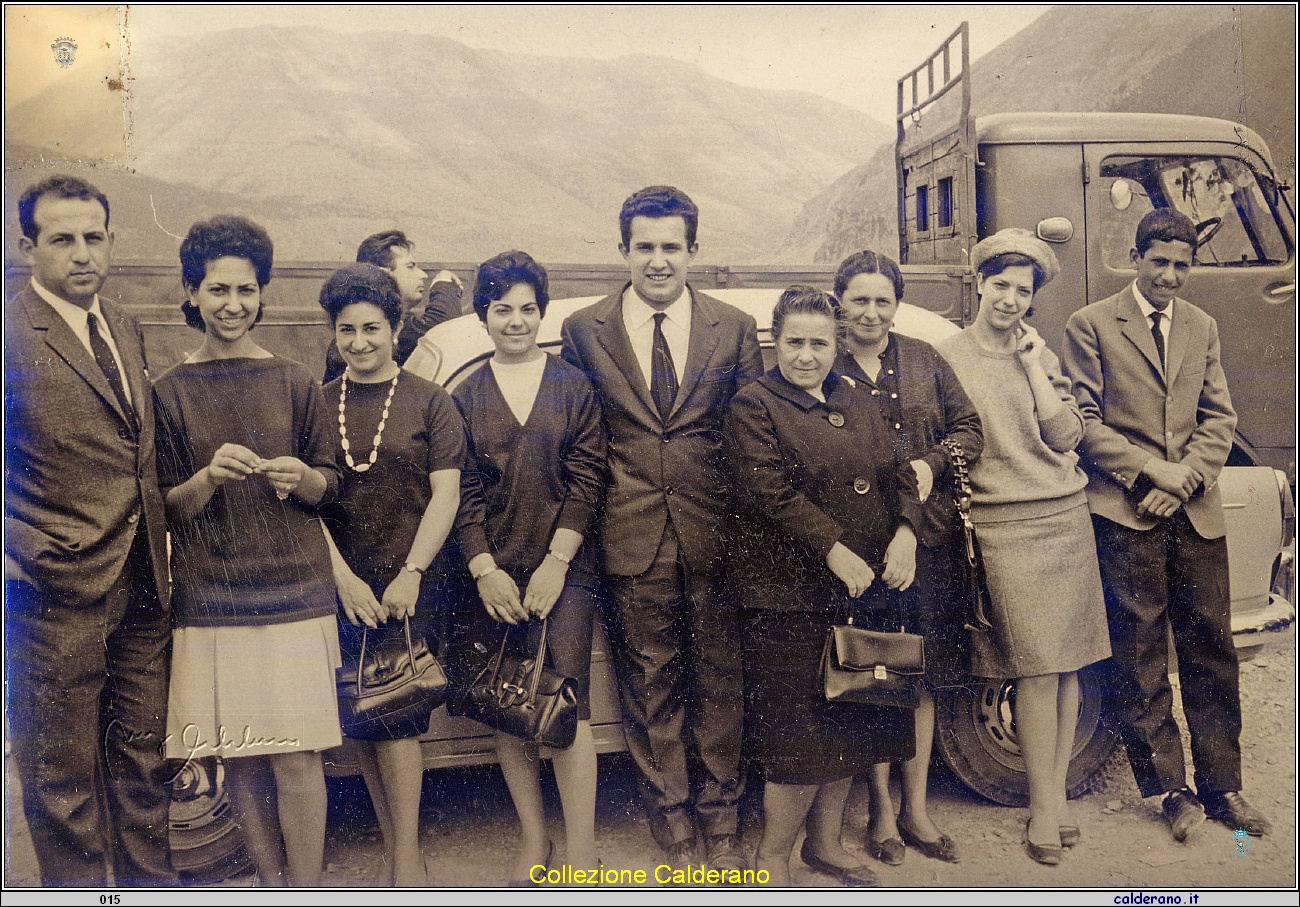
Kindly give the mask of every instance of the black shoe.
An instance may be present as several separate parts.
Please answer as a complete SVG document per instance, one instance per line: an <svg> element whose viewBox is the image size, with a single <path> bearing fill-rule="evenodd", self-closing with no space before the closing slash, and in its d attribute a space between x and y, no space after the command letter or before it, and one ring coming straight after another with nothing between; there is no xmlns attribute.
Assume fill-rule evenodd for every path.
<svg viewBox="0 0 1300 907"><path fill-rule="evenodd" d="M1059 832L1063 848L1072 848L1078 845L1081 839L1081 831L1078 825L1060 825Z"/></svg>
<svg viewBox="0 0 1300 907"><path fill-rule="evenodd" d="M1206 817L1205 809L1190 789L1184 788L1166 794L1162 804L1162 810L1170 824L1174 839L1179 842L1185 842L1191 834L1202 825Z"/></svg>
<svg viewBox="0 0 1300 907"><path fill-rule="evenodd" d="M954 841L948 835L941 835L938 839L928 842L922 840L900 820L897 824L902 840L907 846L915 849L925 856L931 858L954 864L961 861L960 853Z"/></svg>
<svg viewBox="0 0 1300 907"><path fill-rule="evenodd" d="M1062 858L1063 847L1058 845L1042 845L1036 844L1029 839L1029 829L1032 819L1027 819L1025 833L1025 847L1028 854L1036 861L1045 865L1060 865Z"/></svg>
<svg viewBox="0 0 1300 907"><path fill-rule="evenodd" d="M811 851L806 837L799 854L802 860L812 871L835 877L841 884L851 887L877 887L880 881L871 869L862 864L852 867L842 867L823 861Z"/></svg>
<svg viewBox="0 0 1300 907"><path fill-rule="evenodd" d="M1256 809L1248 804L1238 791L1207 793L1201 797L1207 817L1220 822L1235 830L1243 830L1251 836L1263 836L1272 833L1271 823Z"/></svg>
<svg viewBox="0 0 1300 907"><path fill-rule="evenodd" d="M710 869L723 870L739 870L743 872L748 868L748 862L744 854L739 836L734 834L709 836L706 840L706 854L707 864Z"/></svg>

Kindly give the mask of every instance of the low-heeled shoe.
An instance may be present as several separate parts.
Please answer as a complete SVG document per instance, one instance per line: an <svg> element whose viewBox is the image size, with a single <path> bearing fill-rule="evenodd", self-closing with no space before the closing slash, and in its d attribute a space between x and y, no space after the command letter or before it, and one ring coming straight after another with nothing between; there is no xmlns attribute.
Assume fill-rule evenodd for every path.
<svg viewBox="0 0 1300 907"><path fill-rule="evenodd" d="M898 829L904 843L929 858L951 863L958 863L962 860L960 853L954 841L947 835L942 835L934 841L927 842L922 840L902 822L898 821Z"/></svg>
<svg viewBox="0 0 1300 907"><path fill-rule="evenodd" d="M879 879L866 865L860 865L853 867L841 867L824 861L811 852L806 837L800 852L801 860L813 871L833 877L846 886L855 887L875 887L879 885Z"/></svg>
<svg viewBox="0 0 1300 907"><path fill-rule="evenodd" d="M1079 844L1081 837L1081 831L1078 825L1060 825L1059 830L1062 848L1071 848Z"/></svg>
<svg viewBox="0 0 1300 907"><path fill-rule="evenodd" d="M1238 791L1217 793L1207 793L1200 798L1207 816L1226 825L1233 830L1243 830L1251 836L1263 836L1272 833L1271 823L1256 809L1248 804Z"/></svg>
<svg viewBox="0 0 1300 907"><path fill-rule="evenodd" d="M1204 807L1194 794L1189 789L1183 788L1169 793L1163 800L1162 811L1170 824L1174 839L1179 842L1184 842L1198 828L1203 824L1206 814Z"/></svg>
<svg viewBox="0 0 1300 907"><path fill-rule="evenodd" d="M1062 847L1058 845L1039 845L1031 841L1029 837L1029 829L1031 820L1027 818L1025 832L1025 845L1026 851L1033 860L1045 865L1060 865L1062 858Z"/></svg>
<svg viewBox="0 0 1300 907"><path fill-rule="evenodd" d="M887 865L897 866L903 864L906 854L906 847L902 839L896 836L880 841L873 840L869 832L863 838L864 849L875 859Z"/></svg>

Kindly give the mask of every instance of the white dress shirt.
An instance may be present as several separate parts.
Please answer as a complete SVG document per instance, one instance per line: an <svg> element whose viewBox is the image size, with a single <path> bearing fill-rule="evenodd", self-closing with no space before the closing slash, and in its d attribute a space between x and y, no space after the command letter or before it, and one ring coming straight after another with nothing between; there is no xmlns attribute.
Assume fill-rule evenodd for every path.
<svg viewBox="0 0 1300 907"><path fill-rule="evenodd" d="M91 312L95 315L99 325L99 334L106 342L117 364L119 374L128 400L134 400L127 372L123 365L123 360L101 308L97 293L88 310L57 296L42 286L33 276L31 282L32 289L53 308L66 322L93 358L94 352L91 343L87 317Z"/></svg>
<svg viewBox="0 0 1300 907"><path fill-rule="evenodd" d="M646 304L630 285L623 294L622 305L623 322L647 385L651 387L652 356L654 329L654 316L659 311ZM692 309L692 302L689 288L685 288L679 298L662 310L667 317L663 321L662 330L672 358L679 386L684 382L686 359L688 355Z"/></svg>
<svg viewBox="0 0 1300 907"><path fill-rule="evenodd" d="M1133 293L1146 322L1146 326L1149 334L1151 325L1151 315L1157 311L1161 311L1163 316L1160 320L1160 330L1163 338L1166 361L1161 363L1162 371L1166 365L1169 346L1172 317L1176 301L1172 300L1163 310L1157 310L1144 296L1138 288L1135 280L1133 286Z"/></svg>

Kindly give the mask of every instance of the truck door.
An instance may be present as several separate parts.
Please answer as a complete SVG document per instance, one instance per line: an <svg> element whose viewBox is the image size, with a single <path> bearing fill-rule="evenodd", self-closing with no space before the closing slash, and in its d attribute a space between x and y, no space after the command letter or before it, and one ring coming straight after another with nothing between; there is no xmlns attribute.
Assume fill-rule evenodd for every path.
<svg viewBox="0 0 1300 907"><path fill-rule="evenodd" d="M1198 225L1201 244L1182 295L1214 317L1218 324L1223 365L1237 414L1241 457L1294 472L1295 428L1295 331L1294 221L1266 160L1247 146L1212 142L1085 144L1085 165L1090 178L1087 186L1088 300L1104 299L1127 286L1136 276L1129 257L1138 221L1155 207L1175 207Z"/></svg>

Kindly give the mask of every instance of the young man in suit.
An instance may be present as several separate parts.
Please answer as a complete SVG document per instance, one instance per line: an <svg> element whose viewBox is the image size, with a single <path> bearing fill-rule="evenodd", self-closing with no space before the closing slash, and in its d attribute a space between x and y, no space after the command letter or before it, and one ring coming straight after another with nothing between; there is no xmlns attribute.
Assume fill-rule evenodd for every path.
<svg viewBox="0 0 1300 907"><path fill-rule="evenodd" d="M1116 295L1078 310L1068 321L1063 360L1085 421L1085 436L1079 448L1085 470L1109 617L1114 666L1110 692L1135 779L1144 798L1164 794L1162 808L1176 840L1183 841L1209 816L1255 836L1269 833L1270 823L1241 797L1239 668L1230 627L1230 597L1226 532L1217 480L1231 449L1236 419L1221 364L1216 321L1177 294L1190 274L1199 237L1190 219L1173 208L1158 208L1140 221L1131 258L1138 274L1134 283ZM1173 717L1167 646L1168 628L1173 634L1194 764L1195 794L1187 787L1181 733Z"/></svg>
<svg viewBox="0 0 1300 907"><path fill-rule="evenodd" d="M604 568L615 602L614 649L629 748L641 772L653 833L674 867L698 860L697 831L704 837L704 858L716 869L745 868L738 835L737 803L743 788L740 766L743 702L737 607L722 595L727 483L720 468L722 423L726 406L739 387L763 374L754 318L689 286L686 272L697 250L698 209L685 194L672 187L654 185L627 198L620 214L621 252L630 269L630 281L620 291L566 319L562 329L564 358L587 373L600 395L610 443L611 482L600 527ZM693 743L703 771L694 800L688 769L688 747Z"/></svg>
<svg viewBox="0 0 1300 907"><path fill-rule="evenodd" d="M5 308L6 528L5 585L11 743L44 886L104 886L110 865L117 885L165 885L175 883L168 848L168 772L163 758L170 646L165 518L155 470L153 406L141 331L136 321L98 293L108 273L112 241L107 200L96 188L77 178L55 175L25 191L19 201L20 247L32 271L31 280Z"/></svg>
<svg viewBox="0 0 1300 907"><path fill-rule="evenodd" d="M402 297L403 315L394 358L398 365L404 364L416 347L420 338L433 327L462 314L461 296L462 286L458 278L448 270L441 270L433 279L427 303L425 297L427 273L418 267L412 256L413 245L402 231L390 230L371 235L361 242L356 255L356 262L373 264L389 272L395 279ZM346 365L338 351L336 342L331 340L326 353L326 365L322 383L328 383L342 374Z"/></svg>

